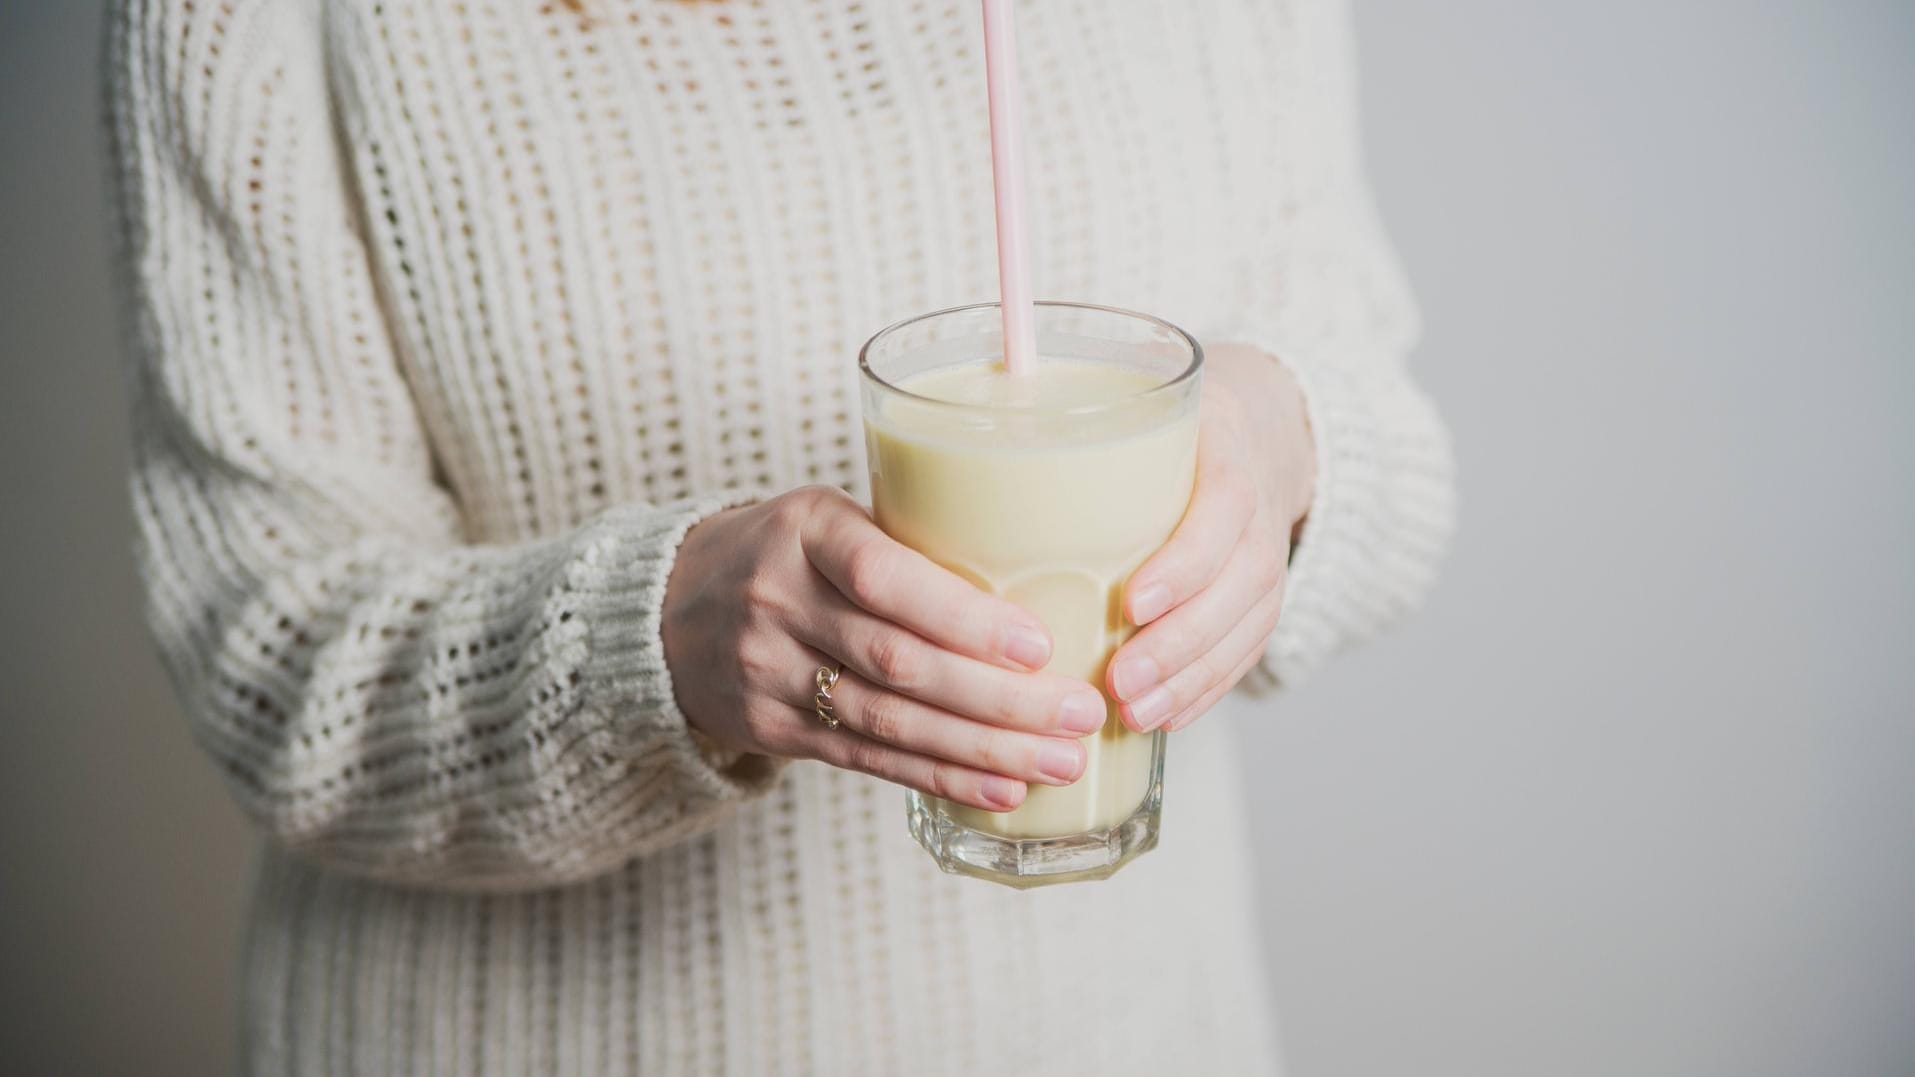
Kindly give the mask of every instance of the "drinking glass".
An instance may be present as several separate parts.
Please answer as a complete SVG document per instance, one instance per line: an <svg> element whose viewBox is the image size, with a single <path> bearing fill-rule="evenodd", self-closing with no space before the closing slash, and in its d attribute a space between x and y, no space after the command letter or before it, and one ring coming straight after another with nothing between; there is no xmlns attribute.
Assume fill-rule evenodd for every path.
<svg viewBox="0 0 1915 1077"><path fill-rule="evenodd" d="M1042 620L1055 641L1047 671L1081 679L1103 691L1107 660L1134 631L1122 615L1122 590L1129 575L1170 536L1187 507L1194 479L1202 350L1188 333L1155 316L1085 304L1042 301L1036 308L1038 371L1016 380L1002 370L1002 320L997 303L955 308L898 322L875 335L860 353L862 396L875 520L888 534L985 590L1015 602ZM1166 738L1161 730L1141 734L1124 727L1109 696L1103 729L1082 739L1089 760L1081 778L1064 788L1032 783L1023 805L1009 812L984 811L913 791L906 796L909 831L942 868L1019 887L1106 877L1157 844Z"/></svg>

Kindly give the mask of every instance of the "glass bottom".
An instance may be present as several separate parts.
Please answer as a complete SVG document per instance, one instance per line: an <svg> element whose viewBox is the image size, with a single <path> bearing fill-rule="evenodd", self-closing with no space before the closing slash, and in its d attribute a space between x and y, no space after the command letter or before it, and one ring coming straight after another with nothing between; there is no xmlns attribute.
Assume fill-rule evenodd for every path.
<svg viewBox="0 0 1915 1077"><path fill-rule="evenodd" d="M1011 838L967 827L942 810L941 802L913 791L907 793L907 820L910 832L944 872L981 878L1019 889L1106 878L1158 844L1161 809L1161 748L1146 795L1133 813L1109 828L1058 837Z"/></svg>

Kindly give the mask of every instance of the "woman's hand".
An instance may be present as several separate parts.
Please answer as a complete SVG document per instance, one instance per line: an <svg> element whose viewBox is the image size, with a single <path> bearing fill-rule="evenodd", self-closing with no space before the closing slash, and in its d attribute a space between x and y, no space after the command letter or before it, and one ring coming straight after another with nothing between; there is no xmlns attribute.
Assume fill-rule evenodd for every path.
<svg viewBox="0 0 1915 1077"><path fill-rule="evenodd" d="M1185 517L1166 545L1135 572L1125 587L1125 615L1142 629L1113 656L1106 679L1126 724L1135 730L1181 729L1205 712L1258 662L1279 617L1292 537L1311 501L1316 465L1300 392L1288 372L1270 356L1239 344L1207 348L1195 490Z"/></svg>
<svg viewBox="0 0 1915 1077"><path fill-rule="evenodd" d="M1050 658L1052 642L1043 625L1024 610L982 591L886 536L859 505L836 489L807 486L766 502L714 515L692 528L680 548L663 605L662 635L679 705L695 728L722 747L760 754L823 760L978 808L1003 812L1021 804L1030 781L1063 786L1081 776L1087 757L1077 739L1102 727L1107 707L1097 692L1080 681L1037 672ZM843 662L844 673L831 694L840 728L827 728L814 712L815 671Z"/></svg>

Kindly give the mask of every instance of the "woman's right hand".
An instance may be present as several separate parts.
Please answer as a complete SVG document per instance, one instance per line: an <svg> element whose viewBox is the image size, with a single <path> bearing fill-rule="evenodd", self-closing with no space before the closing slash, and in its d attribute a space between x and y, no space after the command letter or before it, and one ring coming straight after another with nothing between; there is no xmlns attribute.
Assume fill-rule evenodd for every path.
<svg viewBox="0 0 1915 1077"><path fill-rule="evenodd" d="M1051 655L1051 641L1042 623L1015 605L986 593L884 534L859 504L832 487L804 487L765 502L712 515L686 534L669 579L662 614L663 643L679 706L693 726L720 746L758 754L817 759L984 810L1005 811L1021 804L1030 781L1065 786L1081 776L1087 756L1077 739L1100 728L1107 713L1102 695L1082 681L1039 672ZM844 664L832 696L840 727L828 729L813 710L816 670Z"/></svg>

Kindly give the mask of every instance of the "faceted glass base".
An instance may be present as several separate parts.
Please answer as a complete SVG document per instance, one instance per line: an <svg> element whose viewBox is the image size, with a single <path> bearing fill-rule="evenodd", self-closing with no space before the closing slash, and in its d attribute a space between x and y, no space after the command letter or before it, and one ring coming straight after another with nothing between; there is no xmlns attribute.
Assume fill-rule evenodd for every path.
<svg viewBox="0 0 1915 1077"><path fill-rule="evenodd" d="M907 814L910 833L944 871L977 877L1020 889L1107 878L1130 861L1155 847L1158 841L1162 790L1161 748L1146 797L1129 817L1107 829L1059 837L1011 838L964 826L940 808L941 802L913 791L907 793Z"/></svg>

